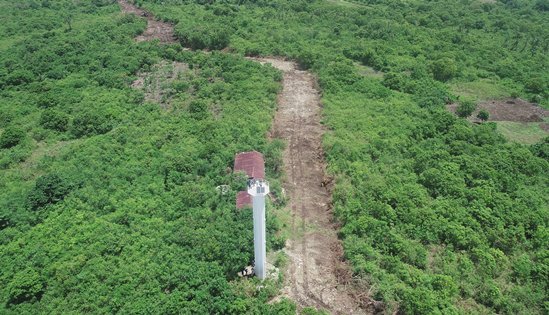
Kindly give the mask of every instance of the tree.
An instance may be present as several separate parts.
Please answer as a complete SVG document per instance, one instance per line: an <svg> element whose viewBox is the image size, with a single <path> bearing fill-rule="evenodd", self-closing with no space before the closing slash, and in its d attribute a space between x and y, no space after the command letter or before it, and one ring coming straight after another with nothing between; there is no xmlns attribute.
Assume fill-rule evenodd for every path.
<svg viewBox="0 0 549 315"><path fill-rule="evenodd" d="M35 186L30 192L27 197L27 199L29 206L32 210L36 210L50 204L54 204L64 199L64 198L69 192L71 187L66 180L57 174L53 173L42 176L37 179Z"/></svg>
<svg viewBox="0 0 549 315"><path fill-rule="evenodd" d="M485 120L486 122L489 118L489 114L488 111L487 111L483 109L484 110L479 110L481 111L477 114L477 118L484 122Z"/></svg>
<svg viewBox="0 0 549 315"><path fill-rule="evenodd" d="M196 119L203 119L207 117L208 111L208 106L206 102L204 101L198 100L194 100L189 104L189 108L188 109L192 117Z"/></svg>
<svg viewBox="0 0 549 315"><path fill-rule="evenodd" d="M549 11L549 0L538 0L534 6L537 10L542 11L544 12Z"/></svg>
<svg viewBox="0 0 549 315"><path fill-rule="evenodd" d="M13 147L17 145L21 142L22 142L26 135L24 131L20 128L13 126L6 128L0 137L0 148L4 148L4 149Z"/></svg>
<svg viewBox="0 0 549 315"><path fill-rule="evenodd" d="M69 117L68 115L62 112L55 110L47 110L42 113L40 119L40 123L44 128L63 132L68 129Z"/></svg>
<svg viewBox="0 0 549 315"><path fill-rule="evenodd" d="M477 105L475 102L471 101L462 101L458 106L456 110L456 114L460 117L465 118L469 117L476 109Z"/></svg>
<svg viewBox="0 0 549 315"><path fill-rule="evenodd" d="M18 69L10 73L6 78L6 83L9 85L13 85L15 86L25 84L31 82L32 82L35 77L35 76L31 71Z"/></svg>
<svg viewBox="0 0 549 315"><path fill-rule="evenodd" d="M532 93L539 94L543 93L546 89L548 84L540 77L534 77L532 78L531 78L526 82L525 87L527 91Z"/></svg>
<svg viewBox="0 0 549 315"><path fill-rule="evenodd" d="M43 288L44 286L39 274L33 269L26 269L16 274L12 281L7 285L8 305L13 305L18 304L35 299L40 299L43 292Z"/></svg>
<svg viewBox="0 0 549 315"><path fill-rule="evenodd" d="M457 73L457 66L454 60L449 58L442 58L435 61L432 65L432 72L435 79L441 81L446 81L454 77Z"/></svg>
<svg viewBox="0 0 549 315"><path fill-rule="evenodd" d="M93 111L88 110L82 113L80 113L74 118L73 123L71 128L71 132L74 136L79 137L97 135L106 133L112 129L112 123L109 116L99 114Z"/></svg>
<svg viewBox="0 0 549 315"><path fill-rule="evenodd" d="M549 137L546 137L539 142L531 146L530 149L534 155L544 159L549 160Z"/></svg>

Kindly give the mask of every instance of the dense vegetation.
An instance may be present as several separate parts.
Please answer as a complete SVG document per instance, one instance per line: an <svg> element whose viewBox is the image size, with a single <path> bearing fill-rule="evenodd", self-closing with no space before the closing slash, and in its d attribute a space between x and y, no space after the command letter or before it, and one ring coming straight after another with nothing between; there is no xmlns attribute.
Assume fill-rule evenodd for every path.
<svg viewBox="0 0 549 315"><path fill-rule="evenodd" d="M226 172L236 152L253 149L264 151L271 167L279 160L280 144L267 142L264 136L269 127L279 85L280 73L232 55L182 52L179 46L159 47L154 43L137 45L132 38L144 29L145 22L133 16L120 15L118 6L110 1L90 1L71 6L72 1L0 1L1 36L0 73L0 144L0 314L124 313L129 314L158 313L168 314L241 313L294 313L294 305L285 302L269 305L264 302L276 291L272 283L259 292L252 281L234 281L236 274L253 259L251 211L236 211L233 196L246 182ZM173 109L166 111L157 104L143 102L143 93L129 88L138 70L146 71L163 58L184 63L190 68L171 85ZM215 186L230 184L233 190L222 197ZM275 235L278 222L269 216L270 235ZM272 236L269 246L279 246L284 243ZM270 167L270 176L277 176Z"/></svg>
<svg viewBox="0 0 549 315"><path fill-rule="evenodd" d="M269 67L261 67L232 54L183 52L179 47L133 42L132 37L144 29L144 20L119 14L113 1L0 1L0 54L0 272L2 313L120 312L259 313L293 313L293 306L286 302L267 306L269 289L257 292L250 282L232 281L236 270L251 260L250 213L234 210L234 194L220 196L214 187L230 183L237 191L239 181L225 172L235 152L255 148L266 152L273 177L280 148L263 137L270 124L280 75ZM444 111L444 104L457 99L451 87L459 83L487 86L549 106L547 0L464 1L331 1L309 0L243 1L137 0L161 18L174 22L181 44L199 49L231 49L235 54L288 56L317 74L323 94L325 124L331 129L324 141L330 172L335 176L334 209L342 225L341 236L355 273L370 281L375 297L407 314L468 313L542 314L547 312L549 265L548 199L549 141L529 147L507 143L491 123L473 125ZM142 93L128 88L138 70L147 70L162 58L187 63L193 70L173 84L175 107L169 111L143 101ZM271 218L271 232L278 223Z"/></svg>
<svg viewBox="0 0 549 315"><path fill-rule="evenodd" d="M408 314L445 313L526 313L541 314L547 312L548 240L548 177L547 140L531 148L506 142L491 123L473 125L444 111L444 104L457 99L451 88L461 82L507 91L507 96L520 96L548 106L548 23L543 1L363 1L364 5L342 1L226 1L204 5L190 1L150 1L138 1L166 20L173 21L183 44L198 48L216 49L226 46L238 53L253 55L282 55L296 59L316 73L322 88L326 124L332 131L324 138L330 170L337 178L334 200L336 213L343 226L341 232L347 256L357 273L370 281L377 297ZM470 115L471 100L465 99L464 116ZM371 68L384 73L382 80Z"/></svg>

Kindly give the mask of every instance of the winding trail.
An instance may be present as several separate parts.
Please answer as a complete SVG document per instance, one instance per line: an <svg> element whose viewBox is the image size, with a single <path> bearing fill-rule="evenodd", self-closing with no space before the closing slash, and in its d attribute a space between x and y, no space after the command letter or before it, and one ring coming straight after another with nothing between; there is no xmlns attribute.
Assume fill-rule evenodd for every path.
<svg viewBox="0 0 549 315"><path fill-rule="evenodd" d="M147 27L145 31L134 39L139 42L154 40L158 40L162 43L172 43L176 42L176 39L173 25L168 23L157 20L154 17L151 13L139 8L125 0L118 0L118 3L122 11L123 12L137 15L139 17L143 17L147 19Z"/></svg>
<svg viewBox="0 0 549 315"><path fill-rule="evenodd" d="M365 310L359 307L366 304L351 293L355 290L344 284L350 282L350 272L342 258L342 245L338 238L331 211L331 185L326 173L322 140L324 128L321 124L321 108L320 95L315 77L309 72L300 70L296 63L276 58L247 58L264 64L268 63L283 72L283 87L278 99L278 106L271 133L271 138L280 138L287 143L283 156L285 179L283 185L289 197L288 208L292 215L291 236L286 245L285 251L289 257L289 266L285 273L285 284L281 294L296 302L299 308L312 307L326 310L334 314L367 314ZM163 22L160 27L169 29L158 29L158 22L153 19L151 15L123 0L118 0L123 11L147 17L149 24L144 38L142 34L135 40L147 40L158 39L162 42L173 41L173 26ZM172 36L166 40L165 34Z"/></svg>

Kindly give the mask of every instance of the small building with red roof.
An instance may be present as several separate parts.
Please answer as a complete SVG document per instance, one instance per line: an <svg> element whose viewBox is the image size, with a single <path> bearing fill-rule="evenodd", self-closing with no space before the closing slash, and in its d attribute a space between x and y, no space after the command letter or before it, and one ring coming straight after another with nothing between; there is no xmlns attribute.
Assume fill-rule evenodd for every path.
<svg viewBox="0 0 549 315"><path fill-rule="evenodd" d="M265 165L263 156L260 152L254 151L249 152L244 152L240 153L235 156L234 168L234 172L241 172L245 173L248 177L248 179L252 179L265 180ZM252 199L247 191L241 191L237 194L236 201L236 207L239 209L252 206Z"/></svg>
<svg viewBox="0 0 549 315"><path fill-rule="evenodd" d="M236 205L237 209L241 209L247 207L251 207L252 205L252 199L251 195L249 195L247 191L239 191L236 198Z"/></svg>
<svg viewBox="0 0 549 315"><path fill-rule="evenodd" d="M250 151L237 154L235 158L234 169L235 172L241 171L247 174L249 179L259 179L263 180L265 177L265 172L264 159L262 154L256 151Z"/></svg>

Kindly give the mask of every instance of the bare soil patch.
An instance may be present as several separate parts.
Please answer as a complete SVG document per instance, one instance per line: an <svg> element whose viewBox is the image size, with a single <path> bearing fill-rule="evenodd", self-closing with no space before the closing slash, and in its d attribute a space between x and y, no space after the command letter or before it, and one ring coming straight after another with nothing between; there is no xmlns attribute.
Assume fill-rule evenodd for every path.
<svg viewBox="0 0 549 315"><path fill-rule="evenodd" d="M273 58L249 58L262 63L268 63L283 72L283 88L278 100L278 107L270 137L283 139L288 144L283 154L285 177L283 186L289 198L288 206L292 216L291 232L292 236L287 242L285 251L289 257L289 266L286 272L283 294L296 302L300 308L313 307L324 309L335 314L362 314L371 313L364 307L379 307L379 303L375 304L364 292L362 296L356 295L350 290L351 272L343 260L343 252L342 245L338 238L331 210L331 196L332 188L331 181L326 175L326 166L322 144L323 127L320 123L321 115L320 96L315 77L307 71L299 70L297 63Z"/></svg>
<svg viewBox="0 0 549 315"><path fill-rule="evenodd" d="M117 0L121 8L122 12L136 15L147 19L147 27L144 33L136 37L136 41L140 42L145 41L149 41L157 39L162 43L173 43L177 41L174 32L174 28L172 24L156 20L152 14L128 2L128 0Z"/></svg>
<svg viewBox="0 0 549 315"><path fill-rule="evenodd" d="M480 110L485 110L490 114L489 121L500 121L523 122L544 122L545 117L549 116L549 111L537 105L518 98L514 99L492 100L479 103L476 111L472 115L469 120L475 122L481 122L476 116ZM447 105L447 109L455 114L458 104L454 103L454 104Z"/></svg>

